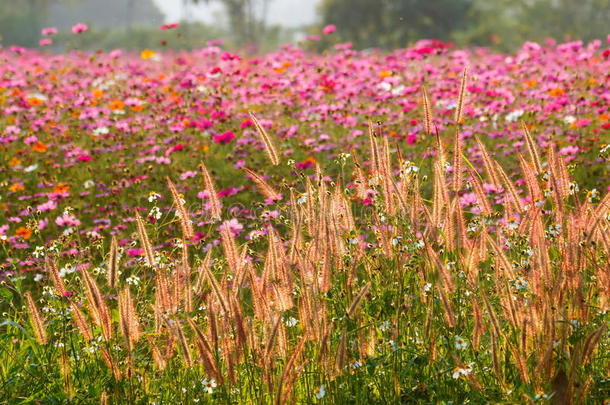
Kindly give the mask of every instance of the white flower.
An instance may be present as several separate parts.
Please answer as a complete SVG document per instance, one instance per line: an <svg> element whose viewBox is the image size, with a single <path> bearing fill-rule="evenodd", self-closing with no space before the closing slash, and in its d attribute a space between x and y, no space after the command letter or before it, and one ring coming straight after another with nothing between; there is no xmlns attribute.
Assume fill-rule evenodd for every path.
<svg viewBox="0 0 610 405"><path fill-rule="evenodd" d="M83 185L84 188L90 188L94 186L95 184L95 182L91 180L88 180L84 182Z"/></svg>
<svg viewBox="0 0 610 405"><path fill-rule="evenodd" d="M326 393L325 391L325 387L326 386L322 385L320 387L315 389L314 391L316 398L320 399L324 397Z"/></svg>
<svg viewBox="0 0 610 405"><path fill-rule="evenodd" d="M74 266L70 266L72 267L64 267L59 270L59 274L62 278L69 274L70 274L76 271L76 267Z"/></svg>
<svg viewBox="0 0 610 405"><path fill-rule="evenodd" d="M391 90L392 89L392 85L390 83L383 81L385 82L382 82L378 85L379 89L385 92L387 92Z"/></svg>
<svg viewBox="0 0 610 405"><path fill-rule="evenodd" d="M563 120L565 124L569 125L575 122L577 118L571 115L566 115Z"/></svg>
<svg viewBox="0 0 610 405"><path fill-rule="evenodd" d="M162 217L162 213L160 209L156 206L152 208L148 215L151 217L156 218L154 219L158 220Z"/></svg>
<svg viewBox="0 0 610 405"><path fill-rule="evenodd" d="M432 284L431 283L427 283L423 286L423 290L424 294L430 291L432 287Z"/></svg>
<svg viewBox="0 0 610 405"><path fill-rule="evenodd" d="M34 276L34 280L35 282L39 282L45 277L42 274L38 273Z"/></svg>
<svg viewBox="0 0 610 405"><path fill-rule="evenodd" d="M285 322L286 326L291 327L295 326L298 322L297 318L291 317L285 320Z"/></svg>
<svg viewBox="0 0 610 405"><path fill-rule="evenodd" d="M131 285L138 285L140 282L140 278L134 275L132 275L126 279L126 282Z"/></svg>
<svg viewBox="0 0 610 405"><path fill-rule="evenodd" d="M208 393L208 394L212 394L214 390L217 386L217 384L214 379L210 379L210 380L205 379L201 381L204 388L204 391Z"/></svg>
<svg viewBox="0 0 610 405"><path fill-rule="evenodd" d="M28 166L25 169L24 167L24 172L28 173L33 171L37 169L38 167L37 163L32 165Z"/></svg>
<svg viewBox="0 0 610 405"><path fill-rule="evenodd" d="M456 335L454 338L454 345L457 350L461 350L465 349L468 345L468 343L461 337Z"/></svg>
<svg viewBox="0 0 610 405"><path fill-rule="evenodd" d="M524 113L524 111L522 110L516 110L514 111L513 111L508 114L507 115L505 119L508 122L514 122L518 120Z"/></svg>
<svg viewBox="0 0 610 405"><path fill-rule="evenodd" d="M520 277L513 281L514 283L514 287L518 290L526 290L528 285L527 281L522 277Z"/></svg>
<svg viewBox="0 0 610 405"><path fill-rule="evenodd" d="M473 363L469 363L469 364L462 367L456 367L453 371L452 378L457 379L461 377L459 376L466 376L472 373L472 367Z"/></svg>
<svg viewBox="0 0 610 405"><path fill-rule="evenodd" d="M101 126L103 127L99 127L93 130L93 134L97 136L109 134L109 128L105 126Z"/></svg>
<svg viewBox="0 0 610 405"><path fill-rule="evenodd" d="M44 257L45 253L45 250L43 246L37 246L35 249L34 253L33 251L33 256L37 258Z"/></svg>
<svg viewBox="0 0 610 405"><path fill-rule="evenodd" d="M149 192L148 201L151 202L156 201L161 195L155 192L151 192L150 194Z"/></svg>
<svg viewBox="0 0 610 405"><path fill-rule="evenodd" d="M353 360L349 365L350 368L352 369L356 369L362 367L363 364L358 360Z"/></svg>

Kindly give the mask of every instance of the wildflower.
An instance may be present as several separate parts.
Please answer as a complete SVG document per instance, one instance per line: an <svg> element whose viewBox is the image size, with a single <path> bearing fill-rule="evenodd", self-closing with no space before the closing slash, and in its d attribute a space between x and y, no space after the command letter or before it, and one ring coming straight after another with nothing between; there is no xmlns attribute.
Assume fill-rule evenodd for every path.
<svg viewBox="0 0 610 405"><path fill-rule="evenodd" d="M170 23L168 24L164 24L160 26L160 29L163 30L168 30L177 28L179 25L179 23Z"/></svg>
<svg viewBox="0 0 610 405"><path fill-rule="evenodd" d="M461 337L456 335L454 338L454 345L457 350L461 350L465 349L468 345L468 343Z"/></svg>
<svg viewBox="0 0 610 405"><path fill-rule="evenodd" d="M362 362L358 360L352 360L354 361L350 362L349 367L353 370L357 369L358 368L362 367Z"/></svg>
<svg viewBox="0 0 610 405"><path fill-rule="evenodd" d="M156 206L152 208L148 215L150 217L156 219L154 220L158 220L162 217L162 213L161 210L157 207Z"/></svg>
<svg viewBox="0 0 610 405"><path fill-rule="evenodd" d="M286 319L285 323L287 327L292 327L297 325L298 321L296 318L292 317L291 317L287 319Z"/></svg>
<svg viewBox="0 0 610 405"><path fill-rule="evenodd" d="M473 370L472 367L474 363L469 363L468 365L457 367L453 370L452 378L457 379L461 377L462 376L466 376L471 374Z"/></svg>
<svg viewBox="0 0 610 405"><path fill-rule="evenodd" d="M33 149L36 152L42 153L46 152L46 151L48 147L43 142L39 141L34 144Z"/></svg>
<svg viewBox="0 0 610 405"><path fill-rule="evenodd" d="M62 183L58 183L53 189L53 193L61 194L66 193L70 190L70 186Z"/></svg>
<svg viewBox="0 0 610 405"><path fill-rule="evenodd" d="M14 183L14 184L8 187L9 191L14 192L23 191L25 188L23 184L21 183Z"/></svg>
<svg viewBox="0 0 610 405"><path fill-rule="evenodd" d="M155 56L155 52L153 50L147 49L145 49L141 51L140 56L143 59L150 59L154 57Z"/></svg>
<svg viewBox="0 0 610 405"><path fill-rule="evenodd" d="M130 285L138 285L140 282L140 278L134 275L131 276L125 279L126 283Z"/></svg>
<svg viewBox="0 0 610 405"><path fill-rule="evenodd" d="M39 41L39 46L43 47L51 45L53 42L53 40L49 38L44 38Z"/></svg>
<svg viewBox="0 0 610 405"><path fill-rule="evenodd" d="M150 192L148 196L148 200L149 202L153 202L157 200L161 195L155 192Z"/></svg>
<svg viewBox="0 0 610 405"><path fill-rule="evenodd" d="M314 392L316 398L321 399L325 396L326 393L324 384L323 386L322 384L321 386L315 389Z"/></svg>
<svg viewBox="0 0 610 405"><path fill-rule="evenodd" d="M240 234L244 227L243 226L235 217L231 219L223 222L218 228L219 231L226 229L230 231L236 236Z"/></svg>
<svg viewBox="0 0 610 405"><path fill-rule="evenodd" d="M215 380L214 379L206 380L208 379L203 379L202 382L203 388L204 386L204 391L208 393L209 394L213 394L214 390L217 386L217 384Z"/></svg>
<svg viewBox="0 0 610 405"><path fill-rule="evenodd" d="M226 132L212 136L212 139L215 143L225 145L229 143L235 138L235 134L231 131L226 131Z"/></svg>
<svg viewBox="0 0 610 405"><path fill-rule="evenodd" d="M524 277L520 277L513 281L515 289L520 290L526 290L528 286L528 284Z"/></svg>
<svg viewBox="0 0 610 405"><path fill-rule="evenodd" d="M57 225L67 227L79 226L81 223L74 215L70 214L64 214L61 216L57 217L55 221Z"/></svg>
<svg viewBox="0 0 610 405"><path fill-rule="evenodd" d="M507 115L505 119L508 122L515 122L524 114L524 110L516 110L514 111L513 111L508 114Z"/></svg>
<svg viewBox="0 0 610 405"><path fill-rule="evenodd" d="M17 236L26 240L30 238L32 235L32 231L29 229L25 227L21 226L22 227L17 228L16 232L16 236Z"/></svg>
<svg viewBox="0 0 610 405"><path fill-rule="evenodd" d="M44 28L41 30L41 34L45 36L48 36L57 34L58 32L57 28L53 27L47 27L49 28Z"/></svg>
<svg viewBox="0 0 610 405"><path fill-rule="evenodd" d="M322 31L324 35L328 35L334 33L336 30L337 29L335 25L331 24L326 26L325 26Z"/></svg>
<svg viewBox="0 0 610 405"><path fill-rule="evenodd" d="M83 33L84 32L88 30L88 26L86 24L80 23L76 23L72 28L72 33L77 34Z"/></svg>

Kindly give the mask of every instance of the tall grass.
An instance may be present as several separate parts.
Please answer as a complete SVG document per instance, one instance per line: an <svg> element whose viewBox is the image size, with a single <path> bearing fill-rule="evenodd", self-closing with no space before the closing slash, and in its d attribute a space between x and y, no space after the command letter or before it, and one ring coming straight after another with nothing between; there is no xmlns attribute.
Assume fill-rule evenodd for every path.
<svg viewBox="0 0 610 405"><path fill-rule="evenodd" d="M436 133L436 151L429 176L401 157L380 130L371 125L369 157L353 156L352 171L326 182L320 166L313 177L303 179L301 193L244 169L264 197L281 212L281 224L264 227L264 236L245 242L223 226L219 245L204 253L192 244L193 228L186 205L171 179L167 181L182 234L179 250L168 256L156 249L144 219L136 214L136 239L144 252L141 266L129 276L121 272L121 248L113 238L106 258L107 268L60 277L56 270L61 257L50 258L47 267L50 282L36 304L31 294L14 285L13 303L23 298L33 327L25 326L18 304L12 310L17 322L2 325L7 333L1 338L0 401L11 403L71 401L75 403L317 403L520 403L591 404L606 401L610 393L608 315L610 303L610 193L596 201L579 193L562 158L552 148L540 152L525 123L522 130L528 154L519 158L521 172L516 176L505 171L478 140L481 168L465 158L459 132L466 76L464 72L452 138ZM215 194L214 179L202 163L204 187L212 193L210 221L224 215ZM266 132L252 115L271 163L278 166L280 157ZM433 137L429 105L423 92L427 132ZM460 202L465 193L474 193L477 202L469 206ZM524 193L513 184L517 177L525 181Z"/></svg>

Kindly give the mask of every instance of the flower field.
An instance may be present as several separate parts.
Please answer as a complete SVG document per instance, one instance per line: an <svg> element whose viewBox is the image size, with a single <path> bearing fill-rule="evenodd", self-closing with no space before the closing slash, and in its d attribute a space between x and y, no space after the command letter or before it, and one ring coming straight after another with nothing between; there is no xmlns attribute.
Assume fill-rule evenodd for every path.
<svg viewBox="0 0 610 405"><path fill-rule="evenodd" d="M512 403L599 404L610 400L610 145L610 48L607 42L527 43L512 56L483 49L458 49L438 41L420 41L411 48L388 52L352 50L349 43L319 55L291 45L255 59L230 53L213 44L194 52L70 52L54 55L14 47L0 49L0 400L10 404L41 403L255 403Z"/></svg>

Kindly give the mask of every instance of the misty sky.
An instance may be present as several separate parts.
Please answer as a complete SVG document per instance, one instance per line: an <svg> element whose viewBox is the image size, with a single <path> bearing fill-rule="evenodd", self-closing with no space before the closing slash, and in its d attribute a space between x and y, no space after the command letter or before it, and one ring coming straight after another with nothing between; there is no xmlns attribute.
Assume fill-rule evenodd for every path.
<svg viewBox="0 0 610 405"><path fill-rule="evenodd" d="M270 24L278 24L291 27L307 24L314 22L316 15L316 5L319 0L271 0L267 20ZM187 11L188 19L210 23L217 21L222 14L222 7L217 1L213 4L209 5L189 5ZM184 15L182 0L153 0L161 11L166 15L166 22L172 22L181 20Z"/></svg>

